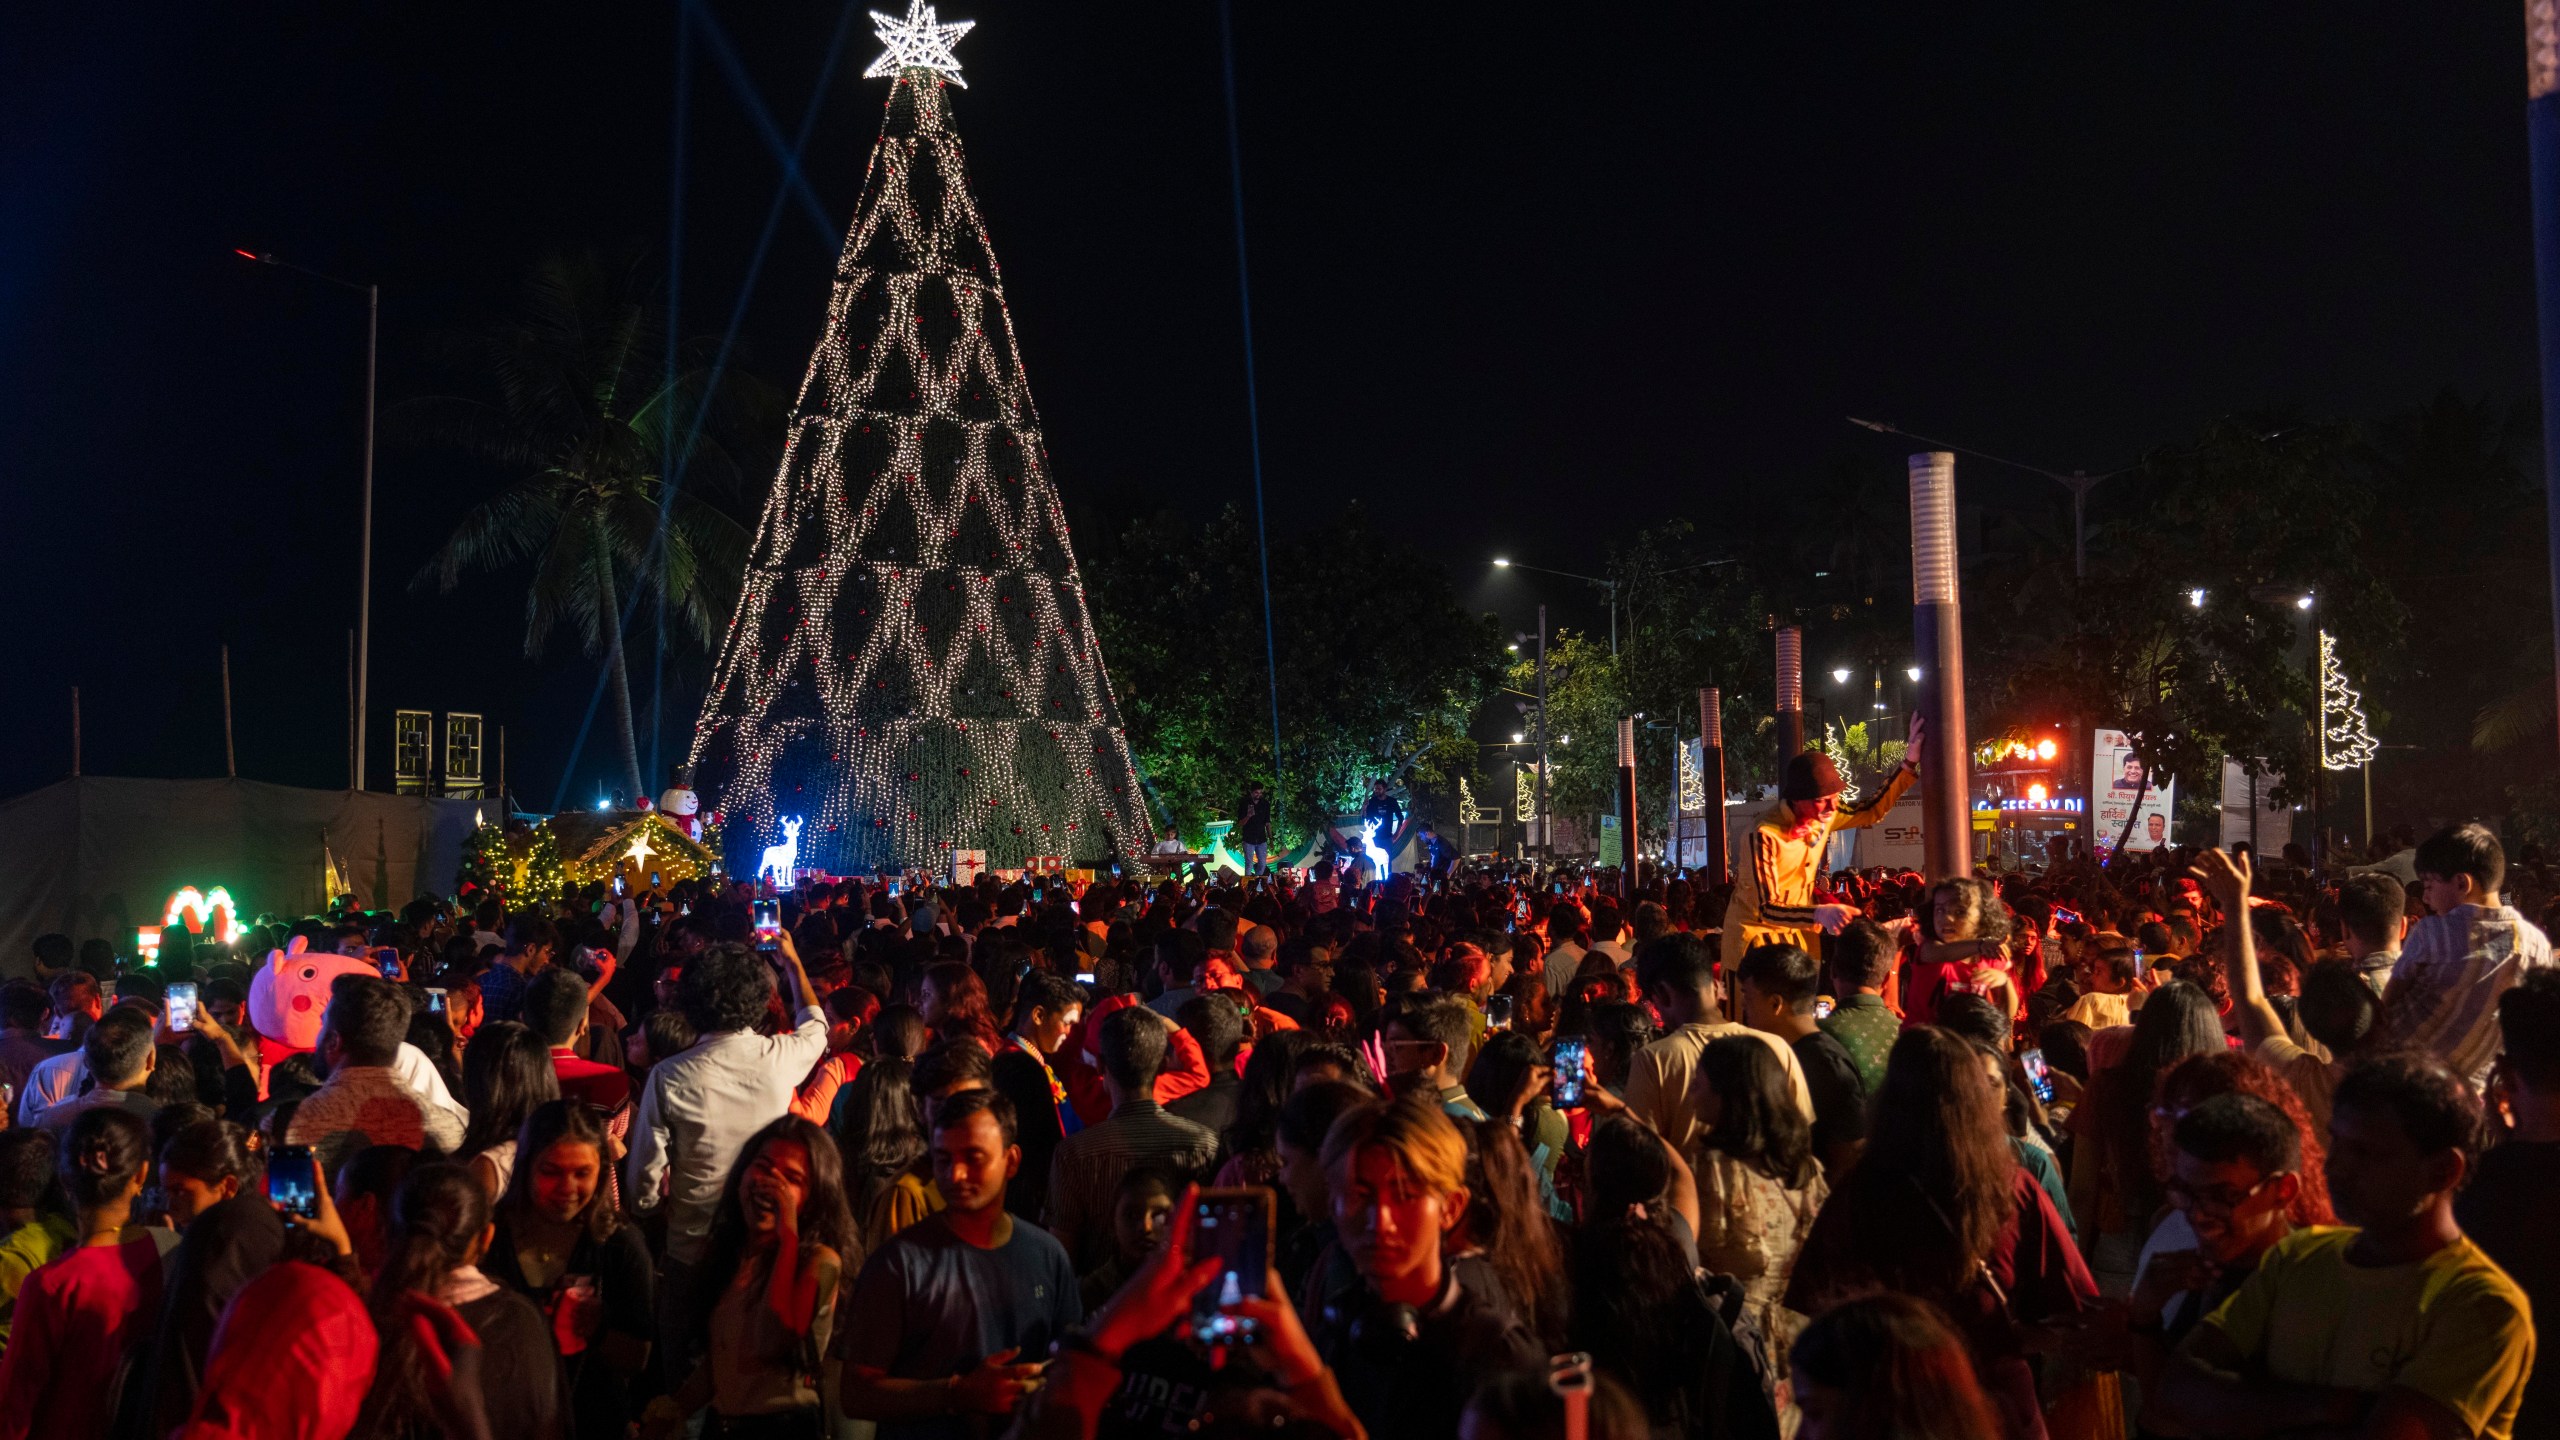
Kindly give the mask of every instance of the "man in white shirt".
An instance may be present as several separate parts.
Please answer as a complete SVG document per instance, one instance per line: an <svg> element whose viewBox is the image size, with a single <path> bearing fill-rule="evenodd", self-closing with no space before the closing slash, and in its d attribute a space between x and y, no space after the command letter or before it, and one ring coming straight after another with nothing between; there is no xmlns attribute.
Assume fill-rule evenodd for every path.
<svg viewBox="0 0 2560 1440"><path fill-rule="evenodd" d="M1581 911L1570 902L1559 898L1549 908L1545 929L1551 946L1544 959L1544 984L1551 998L1560 1001L1569 989L1584 956L1588 937Z"/></svg>
<svg viewBox="0 0 2560 1440"><path fill-rule="evenodd" d="M1623 970L1632 962L1632 954L1626 942L1626 931L1619 908L1614 902L1603 900L1591 906L1589 953L1603 955L1615 966Z"/></svg>
<svg viewBox="0 0 2560 1440"><path fill-rule="evenodd" d="M829 1023L786 930L775 953L793 990L794 1030L773 1037L757 1032L774 992L773 968L766 955L737 944L713 945L687 963L680 978L679 1005L702 1038L684 1053L661 1061L649 1072L631 1133L624 1185L625 1204L639 1214L667 1206L666 1278L659 1290L661 1342L674 1368L689 1367L693 1357L695 1277L728 1173L752 1137L788 1112L797 1088L827 1052ZM705 1283L725 1283L729 1276L714 1276Z"/></svg>

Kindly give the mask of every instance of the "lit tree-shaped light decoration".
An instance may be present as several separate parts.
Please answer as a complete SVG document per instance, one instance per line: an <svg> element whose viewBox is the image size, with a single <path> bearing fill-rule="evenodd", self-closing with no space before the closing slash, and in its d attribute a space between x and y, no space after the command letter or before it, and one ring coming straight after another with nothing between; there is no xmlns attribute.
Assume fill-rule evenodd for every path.
<svg viewBox="0 0 2560 1440"><path fill-rule="evenodd" d="M1853 778L1852 763L1840 733L1832 724L1826 722L1823 734L1823 750L1838 769L1844 787L1836 799L1842 808L1853 806L1859 798L1860 790Z"/></svg>
<svg viewBox="0 0 2560 1440"><path fill-rule="evenodd" d="M2372 761L2379 745L2370 733L2360 702L2360 693L2349 683L2336 654L2335 641L2325 630L2318 634L2319 651L2321 762L2329 770L2356 769Z"/></svg>
<svg viewBox="0 0 2560 1440"><path fill-rule="evenodd" d="M1501 817L1498 808L1490 809L1480 806L1473 796L1468 780L1462 776L1459 783L1460 821L1462 825L1499 824Z"/></svg>
<svg viewBox="0 0 2560 1440"><path fill-rule="evenodd" d="M1538 818L1537 808L1536 767L1532 765L1523 765L1515 774L1515 807L1518 820L1524 824L1535 822Z"/></svg>
<svg viewBox="0 0 2560 1440"><path fill-rule="evenodd" d="M1706 807L1704 781L1697 752L1690 743L1680 743L1678 748L1679 811L1684 815L1704 814Z"/></svg>
<svg viewBox="0 0 2560 1440"><path fill-rule="evenodd" d="M945 86L960 81L951 46L968 28L916 0L905 19L873 15L886 52L868 73L895 79L820 337L790 423L782 465L754 541L737 611L713 676L692 752L739 860L779 837L779 815L806 816L796 858L801 869L939 868L955 849L983 850L998 869L1053 855L1085 863L1148 849L1154 833L1095 635L987 233L969 188Z"/></svg>

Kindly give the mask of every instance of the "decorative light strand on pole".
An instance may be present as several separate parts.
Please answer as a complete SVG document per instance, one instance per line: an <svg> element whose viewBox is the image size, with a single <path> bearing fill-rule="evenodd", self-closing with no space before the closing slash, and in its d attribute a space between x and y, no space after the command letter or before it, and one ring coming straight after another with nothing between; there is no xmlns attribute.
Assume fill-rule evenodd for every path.
<svg viewBox="0 0 2560 1440"><path fill-rule="evenodd" d="M2378 743L2370 732L2360 702L2360 693L2350 684L2338 659L2334 638L2324 630L2318 633L2321 722L2321 764L2328 770L2356 769L2370 762L2378 751Z"/></svg>

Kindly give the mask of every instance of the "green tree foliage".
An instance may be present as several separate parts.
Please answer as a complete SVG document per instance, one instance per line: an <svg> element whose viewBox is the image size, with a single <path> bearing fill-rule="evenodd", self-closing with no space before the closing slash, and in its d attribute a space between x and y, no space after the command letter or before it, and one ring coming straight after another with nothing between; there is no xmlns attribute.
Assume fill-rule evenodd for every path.
<svg viewBox="0 0 2560 1440"><path fill-rule="evenodd" d="M2360 542L2377 509L2378 489L2350 426L2232 419L2215 423L2193 444L2155 452L2101 493L2110 500L2092 534L2086 580L2074 581L2069 552L2041 554L2008 585L1973 584L1966 597L1970 678L1991 726L2061 724L2077 744L2096 725L2122 727L2155 779L2215 784L2224 754L2262 763L2285 778L2278 799L2306 796L2313 763L2314 629L2329 627L2353 666L2365 672L2396 645L2403 613L2396 598L2365 564ZM2305 593L2317 596L2313 610L2296 606Z"/></svg>
<svg viewBox="0 0 2560 1440"><path fill-rule="evenodd" d="M1323 528L1273 543L1271 558L1272 616L1279 685L1280 773L1275 792L1275 846L1291 845L1329 817L1357 809L1372 778L1450 792L1474 764L1476 747L1467 726L1500 677L1502 650L1494 620L1464 612L1440 569L1375 530L1355 505ZM1271 705L1258 560L1251 528L1232 507L1201 527L1165 513L1131 524L1096 554L1089 583L1105 657L1139 761L1160 809L1180 832L1197 840L1205 820L1228 817L1250 780L1271 781Z"/></svg>

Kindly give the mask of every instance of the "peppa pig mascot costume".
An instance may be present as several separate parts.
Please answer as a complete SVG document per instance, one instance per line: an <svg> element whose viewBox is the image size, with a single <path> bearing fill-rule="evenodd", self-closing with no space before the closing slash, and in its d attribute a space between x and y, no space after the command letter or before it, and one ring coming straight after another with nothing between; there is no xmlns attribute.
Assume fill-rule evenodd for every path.
<svg viewBox="0 0 2560 1440"><path fill-rule="evenodd" d="M269 1065L293 1054L316 1050L332 985L339 976L351 974L376 975L379 971L366 959L307 950L308 937L296 935L283 950L270 950L265 964L256 971L249 986L248 1013L261 1038L261 1053Z"/></svg>

